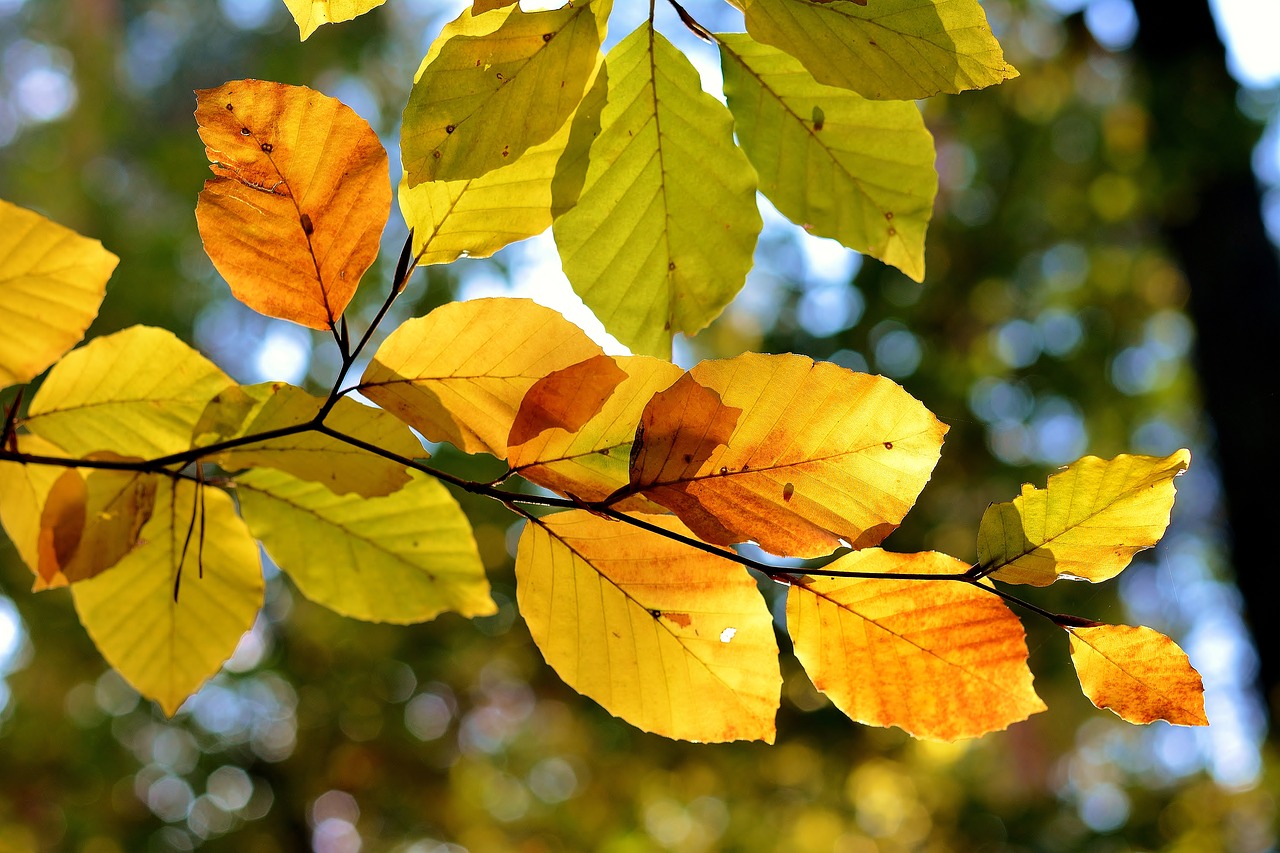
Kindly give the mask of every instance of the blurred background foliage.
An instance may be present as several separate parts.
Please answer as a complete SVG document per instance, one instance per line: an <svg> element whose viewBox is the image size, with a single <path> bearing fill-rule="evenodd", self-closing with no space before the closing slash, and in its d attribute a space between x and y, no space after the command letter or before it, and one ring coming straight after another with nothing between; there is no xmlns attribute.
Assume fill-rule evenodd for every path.
<svg viewBox="0 0 1280 853"><path fill-rule="evenodd" d="M887 544L895 550L933 548L970 560L982 509L1080 455L1194 449L1167 537L1112 585L1065 585L1033 593L1037 603L1104 621L1149 624L1178 638L1206 678L1209 730L1128 726L1080 697L1060 631L1028 621L1032 666L1050 711L986 739L944 746L853 724L834 711L787 658L777 746L676 744L629 728L565 687L542 662L515 608L511 553L518 530L500 508L464 495L501 612L472 622L449 616L410 629L352 622L310 604L272 571L264 615L224 670L169 721L107 669L78 624L65 591L29 594L30 577L6 540L0 543L0 851L514 851L784 850L889 853L912 851L1263 851L1275 848L1277 779L1265 697L1275 695L1273 623L1253 589L1276 563L1261 550L1277 516L1277 499L1249 495L1231 460L1244 458L1250 483L1264 465L1248 449L1276 436L1275 326L1280 284L1258 206L1259 185L1280 184L1275 127L1257 143L1280 98L1273 77L1236 88L1206 8L1175 15L1146 0L988 0L984 6L1021 78L987 91L934 99L922 105L937 140L941 189L929 238L925 285L790 226L771 210L746 290L710 330L676 348L682 362L750 350L795 351L894 377L952 427L940 466L917 506ZM192 90L247 76L311 86L346 101L380 131L396 163L397 120L420 57L459 4L401 0L298 44L296 29L278 0L0 0L0 196L99 239L122 258L93 334L141 322L174 329L244 382L283 379L326 387L335 361L326 337L256 315L234 302L203 253L192 213L207 167L194 127ZM387 326L453 298L516 292L576 313L545 236L496 256L422 271ZM405 230L394 213L384 250L350 313L366 321L380 301ZM661 7L658 25L692 53L710 91L719 91L716 58ZM644 16L643 4L620 3L610 33L614 43ZM690 8L712 28L742 29L731 8ZM439 464L480 476L490 468L441 447ZM1280 222L1280 196L1270 189L1263 204Z"/></svg>

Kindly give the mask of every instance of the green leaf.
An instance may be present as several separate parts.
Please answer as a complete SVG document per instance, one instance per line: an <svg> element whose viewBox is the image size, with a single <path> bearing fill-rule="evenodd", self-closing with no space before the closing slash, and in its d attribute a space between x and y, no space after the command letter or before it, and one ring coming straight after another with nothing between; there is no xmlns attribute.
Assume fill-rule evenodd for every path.
<svg viewBox="0 0 1280 853"><path fill-rule="evenodd" d="M742 34L721 34L719 38L726 95L741 145L760 176L760 189L779 211L811 233L836 239L844 245L897 267L916 281L923 281L925 235L938 185L933 141L914 102L870 101L848 90L817 83L794 57Z"/></svg>
<svg viewBox="0 0 1280 853"><path fill-rule="evenodd" d="M908 100L990 86L1019 75L1006 61L977 0L875 0L860 5L849 0L818 2L811 0L740 0L734 4L744 9L747 31L757 40L778 48L797 58L820 83L846 88L871 99Z"/></svg>
<svg viewBox="0 0 1280 853"><path fill-rule="evenodd" d="M755 172L732 138L732 117L721 104L701 89L698 74L683 54L645 22L607 55L609 99L601 117L601 132L591 148L587 174L577 205L556 220L553 228L567 278L608 330L635 352L670 358L673 333L695 334L716 318L743 286L762 222L755 202Z"/></svg>
<svg viewBox="0 0 1280 853"><path fill-rule="evenodd" d="M406 624L429 620L446 609L468 617L492 614L496 611L468 520L447 490L433 478L415 472L409 485L387 497L338 496L320 485L276 471L254 470L237 477L237 490L246 522L280 568L290 576L304 596L341 614L370 621Z"/></svg>
<svg viewBox="0 0 1280 853"><path fill-rule="evenodd" d="M518 160L527 149L549 139L572 115L583 95L595 67L612 0L589 0L555 10L524 12L516 5L475 15L469 8L443 29L422 62L404 112L402 130L402 157L410 188L425 181L470 179Z"/></svg>
<svg viewBox="0 0 1280 853"><path fill-rule="evenodd" d="M142 544L109 570L92 579L72 585L72 594L80 620L105 659L140 693L158 702L169 716L230 658L243 634L251 628L262 603L264 586L258 549L226 493L204 486L197 502L197 486L189 481L172 481L157 488L155 509L140 534ZM175 601L175 580L180 569L181 577Z"/></svg>

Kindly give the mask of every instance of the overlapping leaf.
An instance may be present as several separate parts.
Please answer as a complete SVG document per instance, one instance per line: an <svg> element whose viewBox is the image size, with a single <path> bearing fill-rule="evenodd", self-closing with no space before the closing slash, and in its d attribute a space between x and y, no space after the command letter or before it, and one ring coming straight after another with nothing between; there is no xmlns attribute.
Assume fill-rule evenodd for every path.
<svg viewBox="0 0 1280 853"><path fill-rule="evenodd" d="M938 184L933 141L914 102L869 100L847 90L818 83L794 57L740 34L718 35L728 105L734 116L738 139L759 175L760 189L782 213L815 235L837 239L844 245L894 265L916 281L923 281L925 236Z"/></svg>
<svg viewBox="0 0 1280 853"><path fill-rule="evenodd" d="M36 590L60 586L91 578L114 566L141 543L140 536L143 527L152 516L159 475L130 471L65 469L48 493L41 511Z"/></svg>
<svg viewBox="0 0 1280 853"><path fill-rule="evenodd" d="M84 237L36 213L0 200L0 388L31 380L79 342L97 313L118 258L104 249L99 241Z"/></svg>
<svg viewBox="0 0 1280 853"><path fill-rule="evenodd" d="M897 526L931 475L947 428L897 384L885 378L856 373L827 362L814 362L805 356L746 354L731 359L703 362L646 406L631 459L629 492L642 494L673 511L704 540L722 545L751 540L774 554L814 557L830 553L844 541L858 548L879 543Z"/></svg>
<svg viewBox="0 0 1280 853"><path fill-rule="evenodd" d="M140 694L157 701L167 715L171 714L230 658L243 634L251 628L262 603L264 586L257 546L237 514L229 495L205 486L197 499L197 486L189 481L170 481L158 487L153 514L140 533L141 544L110 570L70 588L80 620L104 657Z"/></svg>
<svg viewBox="0 0 1280 853"><path fill-rule="evenodd" d="M898 726L916 737L952 741L1002 730L1046 708L1033 689L1024 631L1019 620L999 598L962 582L847 578L807 578L791 587L787 604L787 623L796 653L817 688L855 721L880 726ZM939 553L895 554L873 548L847 554L826 568L843 571L924 574L962 574L969 566Z"/></svg>
<svg viewBox="0 0 1280 853"><path fill-rule="evenodd" d="M649 532L576 510L528 522L521 538L516 562L518 604L534 639L547 661L565 682L615 715L644 730L674 738L706 742L758 739L772 742L781 681L771 617L750 575L730 562ZM688 531L670 516L648 516L648 522L688 536Z"/></svg>
<svg viewBox="0 0 1280 853"><path fill-rule="evenodd" d="M344 311L365 271L377 256L380 237L390 210L391 194L387 154L369 124L341 102L305 87L245 79L198 91L196 117L214 177L206 181L195 211L205 250L238 299L261 313L321 330L331 328Z"/></svg>
<svg viewBox="0 0 1280 853"><path fill-rule="evenodd" d="M260 466L280 469L302 479L318 482L337 494L354 492L367 498L389 494L410 481L405 466L322 432L310 430L257 441L217 453L213 458L227 470ZM250 386L234 386L213 398L193 432L203 445L310 424L325 401L287 383L276 382ZM343 397L325 417L325 425L345 435L406 458L426 457L426 451L403 423L392 415Z"/></svg>
<svg viewBox="0 0 1280 853"><path fill-rule="evenodd" d="M773 46L797 58L819 82L848 89L870 99L910 100L990 86L1019 75L1006 61L977 0L879 0L861 4L853 0L732 0L744 11L747 30L756 40Z"/></svg>
<svg viewBox="0 0 1280 853"><path fill-rule="evenodd" d="M523 12L517 4L477 14L469 8L442 30L420 66L403 117L401 144L406 177L411 188L425 181L456 181L475 178L516 161L531 147L550 139L576 109L592 76L612 0L588 0L555 10Z"/></svg>
<svg viewBox="0 0 1280 853"><path fill-rule="evenodd" d="M111 335L100 337L67 355L51 370L29 406L27 427L55 444L74 457L100 451L110 451L119 455L149 459L190 449L193 429L208 401L234 384L220 369L167 330L136 325Z"/></svg>
<svg viewBox="0 0 1280 853"><path fill-rule="evenodd" d="M469 617L496 612L469 523L456 502L436 479L415 473L410 484L389 496L374 498L336 495L320 484L299 479L282 472L259 469L237 477L238 493L246 522L279 567L291 577L306 597L344 615L376 622L410 623L425 621L448 609Z"/></svg>
<svg viewBox="0 0 1280 853"><path fill-rule="evenodd" d="M0 522L18 554L36 577L35 585L37 589L44 588L45 583L39 573L40 555L41 517L49 493L66 469L51 465L0 461ZM18 450L25 454L50 457L66 457L66 453L51 443L35 435L18 435Z"/></svg>
<svg viewBox="0 0 1280 853"><path fill-rule="evenodd" d="M383 4L387 0L285 0L286 5L298 26L300 31L300 38L303 42L322 25L351 20Z"/></svg>
<svg viewBox="0 0 1280 853"><path fill-rule="evenodd" d="M1167 527L1175 494L1173 479L1187 469L1191 458L1186 449L1163 458L1122 454L1111 461L1087 456L1049 477L1046 490L1024 485L1020 496L1011 502L990 505L982 517L977 544L979 562L999 581L1045 586L1064 576L1098 583L1119 574L1129 563L1133 554L1157 543Z"/></svg>
<svg viewBox="0 0 1280 853"><path fill-rule="evenodd" d="M602 354L602 350L579 329L556 312L526 299L491 298L444 305L425 317L408 320L384 341L364 374L360 387L363 393L434 441L448 441L468 453L487 452L505 458L509 432L522 398L534 382L552 372Z"/></svg>
<svg viewBox="0 0 1280 853"><path fill-rule="evenodd" d="M1209 725L1204 709L1203 686L1199 673L1191 666L1187 656L1171 639L1149 628L1118 625L1099 625L1091 627L1069 627L1071 657L1084 692L1097 708L1109 709L1128 722L1142 724L1163 720L1179 725Z"/></svg>
<svg viewBox="0 0 1280 853"><path fill-rule="evenodd" d="M693 65L646 22L607 55L609 92L577 205L555 220L554 231L566 274L575 289L611 333L636 352L670 358L673 333L695 334L711 322L743 286L761 224L755 198L755 171L732 139L733 119L724 106L703 91Z"/></svg>

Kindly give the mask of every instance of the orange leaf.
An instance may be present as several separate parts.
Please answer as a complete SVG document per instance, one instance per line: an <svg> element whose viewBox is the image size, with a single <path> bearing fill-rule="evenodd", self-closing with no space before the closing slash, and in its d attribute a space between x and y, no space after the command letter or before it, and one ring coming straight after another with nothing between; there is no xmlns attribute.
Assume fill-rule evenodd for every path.
<svg viewBox="0 0 1280 853"><path fill-rule="evenodd" d="M831 553L844 542L857 549L879 543L898 525L931 475L947 427L893 381L800 356L746 353L733 359L701 362L668 393L657 395L645 409L633 454L630 489L672 510L705 541L725 545L752 539L772 554L813 557Z"/></svg>
<svg viewBox="0 0 1280 853"><path fill-rule="evenodd" d="M508 446L522 445L553 429L559 429L570 433L578 431L600 411L616 389L628 376L609 356L601 355L549 374L533 384L522 400L508 438Z"/></svg>
<svg viewBox="0 0 1280 853"><path fill-rule="evenodd" d="M840 578L807 578L790 588L786 619L796 654L817 688L829 696L835 705L855 721L878 726L897 726L916 737L952 741L1001 730L1046 708L1033 689L1023 626L998 597L961 582L946 581ZM969 566L940 553L896 554L873 548L846 555L827 567L834 570L885 573L962 574Z"/></svg>
<svg viewBox="0 0 1280 853"><path fill-rule="evenodd" d="M1192 726L1209 725L1204 709L1202 679L1180 647L1166 636L1144 626L1099 625L1094 627L1068 627L1071 658L1085 694L1096 707L1109 709L1128 722L1142 724L1163 720L1179 725Z"/></svg>
<svg viewBox="0 0 1280 853"><path fill-rule="evenodd" d="M361 278L378 254L380 236L390 210L391 189L386 151L368 124L343 103L304 87L254 80L240 80L197 92L196 118L215 177L206 181L195 212L206 251L239 300L259 312L321 330L331 328L346 308Z"/></svg>

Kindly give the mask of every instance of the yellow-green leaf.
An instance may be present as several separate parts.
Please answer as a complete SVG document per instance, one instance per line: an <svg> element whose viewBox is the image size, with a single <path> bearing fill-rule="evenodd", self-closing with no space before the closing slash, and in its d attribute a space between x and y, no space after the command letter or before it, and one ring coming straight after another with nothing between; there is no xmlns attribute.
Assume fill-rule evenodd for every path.
<svg viewBox="0 0 1280 853"><path fill-rule="evenodd" d="M716 318L744 284L761 224L755 197L755 171L732 139L733 121L725 107L702 90L697 71L681 53L645 22L607 55L609 94L577 204L555 221L554 232L566 275L574 288L610 332L635 352L669 358L673 333L695 334Z"/></svg>
<svg viewBox="0 0 1280 853"><path fill-rule="evenodd" d="M409 485L386 497L338 496L320 485L278 471L254 470L237 477L237 490L246 522L280 568L294 580L304 596L339 613L363 620L405 624L428 620L448 609L468 617L492 614L496 611L468 520L447 490L435 479L415 472Z"/></svg>
<svg viewBox="0 0 1280 853"><path fill-rule="evenodd" d="M243 634L251 628L262 603L264 587L258 547L239 518L228 494L205 486L197 501L197 486L189 481L171 481L158 487L153 514L141 533L142 543L110 570L70 588L80 620L105 659L141 694L156 701L169 716L230 658Z"/></svg>
<svg viewBox="0 0 1280 853"><path fill-rule="evenodd" d="M719 34L727 104L733 113L738 139L759 175L760 190L783 214L812 234L836 239L844 245L893 265L918 282L924 279L924 239L938 185L933 140L914 102L869 100L845 89L819 84L794 57L742 34Z"/></svg>
<svg viewBox="0 0 1280 853"><path fill-rule="evenodd" d="M797 655L815 685L852 719L873 726L898 726L916 737L952 741L1002 730L1046 708L1033 689L1023 626L998 597L962 582L948 581L809 577L792 585L787 600L787 624ZM826 567L830 570L924 575L965 573L968 565L940 553L896 554L873 548L848 554Z"/></svg>
<svg viewBox="0 0 1280 853"><path fill-rule="evenodd" d="M555 10L524 12L516 4L477 15L469 8L440 32L419 69L404 112L401 137L402 157L410 188L426 181L457 181L477 177L516 161L531 147L550 139L576 109L590 80L605 31L611 0L587 0Z"/></svg>
<svg viewBox="0 0 1280 853"><path fill-rule="evenodd" d="M44 583L39 574L41 523L42 513L49 493L66 469L59 466L0 461L0 522L18 554L36 577L35 585L37 589L43 588ZM18 436L18 450L24 454L53 457L67 457L63 450L36 435L24 434Z"/></svg>
<svg viewBox="0 0 1280 853"><path fill-rule="evenodd" d="M140 543L141 530L152 515L158 483L158 475L130 471L66 469L49 491L41 512L38 575L34 590L61 586L91 578L114 566Z"/></svg>
<svg viewBox="0 0 1280 853"><path fill-rule="evenodd" d="M118 258L104 249L99 241L84 237L36 213L0 200L0 388L30 381L79 342L97 313Z"/></svg>
<svg viewBox="0 0 1280 853"><path fill-rule="evenodd" d="M404 465L320 432L308 431L255 442L218 453L211 458L229 470L254 467L274 467L303 479L321 483L337 494L354 492L365 497L385 496L401 487L411 479ZM209 444L309 423L322 408L324 400L284 382L229 388L210 402L194 431L199 444ZM353 438L410 459L429 455L403 422L388 413L342 397L325 417L324 425Z"/></svg>
<svg viewBox="0 0 1280 853"><path fill-rule="evenodd" d="M30 404L26 425L33 432L63 448L69 455L81 457L97 451L110 451L120 455L149 459L190 449L193 428L210 399L234 384L220 369L167 330L136 325L111 335L100 337L67 355L52 369Z"/></svg>
<svg viewBox="0 0 1280 853"><path fill-rule="evenodd" d="M1202 679L1181 648L1169 638L1149 628L1118 625L1099 625L1091 627L1069 627L1070 654L1084 693L1096 707L1111 710L1126 721L1141 725L1163 719L1176 725L1197 726L1209 725L1205 714Z"/></svg>
<svg viewBox="0 0 1280 853"><path fill-rule="evenodd" d="M528 522L521 536L516 563L518 605L535 641L547 661L570 687L600 703L607 711L644 730L679 739L708 742L754 739L772 742L781 681L771 616L751 577L737 565L647 531L575 510ZM688 530L668 516L647 516L645 521L688 536Z"/></svg>
<svg viewBox="0 0 1280 853"><path fill-rule="evenodd" d="M343 313L365 271L378 255L380 237L390 210L391 192L387 154L369 124L343 103L305 87L255 80L240 80L197 92L196 121L215 177L207 180L197 202L196 219L206 252L236 298L258 312L320 330L331 328Z"/></svg>
<svg viewBox="0 0 1280 853"><path fill-rule="evenodd" d="M1100 583L1122 572L1135 553L1157 544L1167 527L1175 495L1173 479L1189 467L1190 451L1180 450L1165 458L1121 454L1110 461L1086 456L1049 477L1046 490L1023 485L1021 495L1011 502L989 505L981 521L977 544L979 563L998 580L1044 587L1062 577Z"/></svg>
<svg viewBox="0 0 1280 853"><path fill-rule="evenodd" d="M526 299L490 298L445 304L424 317L407 320L382 343L364 375L360 387L362 393L421 432L431 441L447 441L468 453L488 452L505 459L508 436L521 400L530 387L545 375L602 353L600 347L558 313Z"/></svg>
<svg viewBox="0 0 1280 853"><path fill-rule="evenodd" d="M284 0L300 31L300 40L304 41L322 25L329 23L336 23L351 20L383 4L387 0Z"/></svg>
<svg viewBox="0 0 1280 853"><path fill-rule="evenodd" d="M1019 75L1006 61L978 0L877 0L861 4L847 0L738 0L737 5L744 9L747 31L757 40L795 56L819 82L852 90L870 99L911 100L994 85Z"/></svg>

